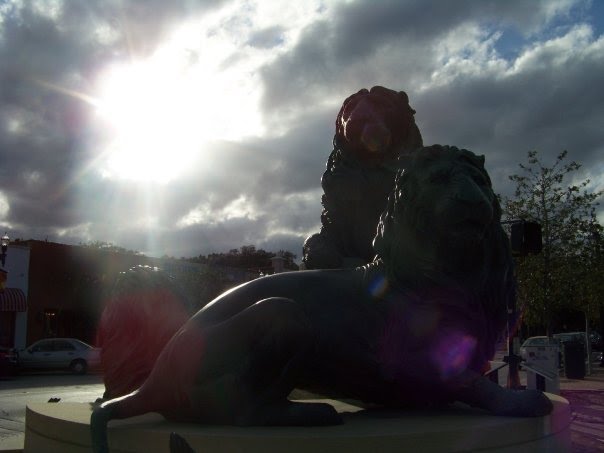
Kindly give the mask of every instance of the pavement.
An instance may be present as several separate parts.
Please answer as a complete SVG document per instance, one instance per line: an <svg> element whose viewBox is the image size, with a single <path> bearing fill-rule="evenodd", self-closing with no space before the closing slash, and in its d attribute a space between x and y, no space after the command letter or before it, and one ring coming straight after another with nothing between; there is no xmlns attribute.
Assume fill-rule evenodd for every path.
<svg viewBox="0 0 604 453"><path fill-rule="evenodd" d="M604 368L594 364L590 374L583 379L567 379L561 375L560 382L560 395L569 401L571 410L571 431L572 453L604 452Z"/></svg>
<svg viewBox="0 0 604 453"><path fill-rule="evenodd" d="M604 367L599 367L597 363L593 363L591 373L582 379L569 379L565 377L563 369L560 373L560 394L569 401L571 410L571 453L580 453L604 452ZM24 435L0 439L0 453L23 453ZM526 373L521 371L520 374L521 384L526 384Z"/></svg>

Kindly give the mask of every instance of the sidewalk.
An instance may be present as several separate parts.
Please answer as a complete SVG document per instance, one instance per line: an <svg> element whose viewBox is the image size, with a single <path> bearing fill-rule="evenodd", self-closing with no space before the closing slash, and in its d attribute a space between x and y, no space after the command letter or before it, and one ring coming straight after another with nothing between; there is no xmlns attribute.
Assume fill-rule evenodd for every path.
<svg viewBox="0 0 604 453"><path fill-rule="evenodd" d="M562 370L560 376L560 395L569 401L571 408L571 431L572 453L588 453L600 451L604 451L604 367L600 367L594 362L591 375L586 375L584 379L567 379ZM23 449L24 433L8 437L0 438L0 453L21 453ZM526 373L520 371L521 383L526 384Z"/></svg>
<svg viewBox="0 0 604 453"><path fill-rule="evenodd" d="M592 374L582 379L573 380L565 378L562 373L560 381L561 396L569 401L571 408L571 437L573 453L588 453L600 451L604 451L604 367L599 367L597 363L592 366Z"/></svg>

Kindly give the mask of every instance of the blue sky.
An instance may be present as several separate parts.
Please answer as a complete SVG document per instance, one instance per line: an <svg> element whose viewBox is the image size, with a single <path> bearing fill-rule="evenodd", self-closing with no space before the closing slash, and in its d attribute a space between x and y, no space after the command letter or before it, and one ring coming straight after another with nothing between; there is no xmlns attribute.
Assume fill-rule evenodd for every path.
<svg viewBox="0 0 604 453"><path fill-rule="evenodd" d="M295 2L260 0L172 1L96 0L0 0L0 224L12 237L44 239L68 243L106 241L151 255L195 256L251 244L270 250L286 249L300 255L304 237L319 230L321 178L330 151L336 115L344 99L359 89L379 85L408 92L425 144L439 143L464 147L484 156L497 193L511 194L508 176L517 172L528 151L536 148L547 163L565 148L570 158L583 164L579 177L592 179L592 191L604 189L604 88L604 2L577 0L524 1L314 0Z"/></svg>

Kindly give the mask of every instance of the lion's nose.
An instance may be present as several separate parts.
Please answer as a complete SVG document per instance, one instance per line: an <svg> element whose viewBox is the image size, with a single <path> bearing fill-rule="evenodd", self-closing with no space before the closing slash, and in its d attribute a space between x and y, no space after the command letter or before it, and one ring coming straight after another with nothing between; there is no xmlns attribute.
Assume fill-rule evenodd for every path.
<svg viewBox="0 0 604 453"><path fill-rule="evenodd" d="M389 129L380 123L369 123L364 125L360 140L364 147L371 153L378 153L385 152L391 144L391 135Z"/></svg>
<svg viewBox="0 0 604 453"><path fill-rule="evenodd" d="M485 195L478 185L470 178L463 177L457 180L455 186L455 198L465 207L465 211L463 214L469 219L483 223L487 223L491 221L493 214L491 202Z"/></svg>

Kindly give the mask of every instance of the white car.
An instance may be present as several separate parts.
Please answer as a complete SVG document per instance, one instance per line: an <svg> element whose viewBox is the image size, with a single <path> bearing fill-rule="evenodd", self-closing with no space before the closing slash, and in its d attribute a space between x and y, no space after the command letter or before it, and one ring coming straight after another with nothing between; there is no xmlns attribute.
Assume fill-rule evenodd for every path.
<svg viewBox="0 0 604 453"><path fill-rule="evenodd" d="M546 336L534 336L536 337L531 337L524 341L520 348L519 353L522 360L527 361L528 357L527 347L539 346L543 346L550 345L550 339Z"/></svg>
<svg viewBox="0 0 604 453"><path fill-rule="evenodd" d="M50 338L37 341L27 348L19 351L18 356L18 364L21 369L68 369L77 374L85 374L89 368L96 368L100 367L100 348L96 348L77 339L69 338Z"/></svg>

